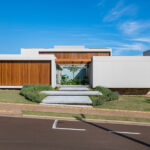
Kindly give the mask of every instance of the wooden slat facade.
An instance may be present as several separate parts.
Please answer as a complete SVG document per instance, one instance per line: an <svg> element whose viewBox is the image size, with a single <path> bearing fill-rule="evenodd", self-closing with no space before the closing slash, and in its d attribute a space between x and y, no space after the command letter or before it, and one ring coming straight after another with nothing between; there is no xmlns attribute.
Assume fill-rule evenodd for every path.
<svg viewBox="0 0 150 150"><path fill-rule="evenodd" d="M16 86L20 86L26 84L41 84L50 85L51 83L51 62L49 61L0 61L0 85Z"/></svg>
<svg viewBox="0 0 150 150"><path fill-rule="evenodd" d="M58 59L57 58L56 63L61 64L86 64L91 62L91 59Z"/></svg>
<svg viewBox="0 0 150 150"><path fill-rule="evenodd" d="M85 64L91 62L91 59L94 56L110 56L110 52L54 52L40 51L39 54L51 54L55 55L57 59L56 60L57 63L62 64L73 64L71 63L82 64L82 63ZM78 61L79 62L76 61L77 59L81 60L80 62ZM64 63L64 60L68 60L66 61ZM87 62L87 60L90 60L90 61Z"/></svg>

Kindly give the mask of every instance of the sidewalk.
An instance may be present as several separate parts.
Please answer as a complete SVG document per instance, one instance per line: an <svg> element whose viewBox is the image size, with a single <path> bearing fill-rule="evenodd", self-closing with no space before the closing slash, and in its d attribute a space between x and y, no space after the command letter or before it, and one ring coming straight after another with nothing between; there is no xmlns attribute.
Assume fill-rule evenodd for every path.
<svg viewBox="0 0 150 150"><path fill-rule="evenodd" d="M116 116L125 117L142 118L150 118L150 112L141 111L137 111L119 110L108 109L90 108L75 107L59 106L51 106L47 105L33 104L29 104L11 103L2 103L1 101L0 106L0 114L5 115L13 115L22 116L22 110L35 111L52 112L68 113L79 114L99 115L104 116Z"/></svg>

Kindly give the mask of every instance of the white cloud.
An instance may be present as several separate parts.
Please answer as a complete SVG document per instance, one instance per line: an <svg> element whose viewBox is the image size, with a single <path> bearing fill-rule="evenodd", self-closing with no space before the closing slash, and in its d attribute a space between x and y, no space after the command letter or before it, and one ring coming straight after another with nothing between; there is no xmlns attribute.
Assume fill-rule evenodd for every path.
<svg viewBox="0 0 150 150"><path fill-rule="evenodd" d="M128 51L135 51L144 52L142 51L148 48L143 44L142 43L138 43L128 44L122 43L117 47L112 47L113 51L113 55L119 55L123 52L126 51L130 52Z"/></svg>
<svg viewBox="0 0 150 150"><path fill-rule="evenodd" d="M121 24L120 29L125 33L129 35L134 34L136 34L141 33L139 32L146 30L144 29L150 28L150 22L148 21L143 22L145 21L142 22L138 21L126 21L128 22L123 22L125 23Z"/></svg>
<svg viewBox="0 0 150 150"><path fill-rule="evenodd" d="M126 50L139 51L143 51L144 48L145 50L145 46L141 43L135 43L133 44L123 44L122 46L122 50Z"/></svg>
<svg viewBox="0 0 150 150"><path fill-rule="evenodd" d="M132 39L132 41L134 41L145 42L150 43L150 38L135 38L137 39Z"/></svg>
<svg viewBox="0 0 150 150"><path fill-rule="evenodd" d="M136 6L132 5L124 6L124 4L122 0L120 1L119 1L115 7L111 9L111 11L104 17L103 21L105 22L109 22L114 21L122 17L122 16L129 15L130 15L130 16L135 14L136 12Z"/></svg>
<svg viewBox="0 0 150 150"><path fill-rule="evenodd" d="M135 21L129 21L131 22L128 21L126 22L125 22L121 25L120 29L125 33L128 34L132 34L137 33L135 32L143 27L137 22Z"/></svg>

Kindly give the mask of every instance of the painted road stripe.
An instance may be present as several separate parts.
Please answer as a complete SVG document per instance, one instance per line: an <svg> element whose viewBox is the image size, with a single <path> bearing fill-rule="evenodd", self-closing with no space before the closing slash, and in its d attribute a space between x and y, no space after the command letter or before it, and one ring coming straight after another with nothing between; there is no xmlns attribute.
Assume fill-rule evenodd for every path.
<svg viewBox="0 0 150 150"><path fill-rule="evenodd" d="M130 132L118 131L110 131L108 132L113 133L126 134L131 134L138 135L142 133L133 132Z"/></svg>
<svg viewBox="0 0 150 150"><path fill-rule="evenodd" d="M58 120L55 120L53 124L52 129L67 130L71 130L78 131L86 131L86 129L82 129L70 128L58 128L57 126Z"/></svg>

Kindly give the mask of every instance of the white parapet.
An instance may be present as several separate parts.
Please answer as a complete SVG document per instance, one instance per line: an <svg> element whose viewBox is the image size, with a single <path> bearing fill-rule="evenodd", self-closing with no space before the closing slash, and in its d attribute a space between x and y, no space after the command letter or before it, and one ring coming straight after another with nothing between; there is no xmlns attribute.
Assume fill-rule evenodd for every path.
<svg viewBox="0 0 150 150"><path fill-rule="evenodd" d="M112 49L110 48L86 48L83 46L56 46L53 48L22 48L21 51L21 55L39 55L39 52L110 52L110 56L112 53Z"/></svg>
<svg viewBox="0 0 150 150"><path fill-rule="evenodd" d="M39 55L37 56L29 54L31 55L16 55L10 54L12 55L0 55L0 60L15 60L13 61L18 60L23 60L21 61L26 60L54 60L57 58L53 55Z"/></svg>

